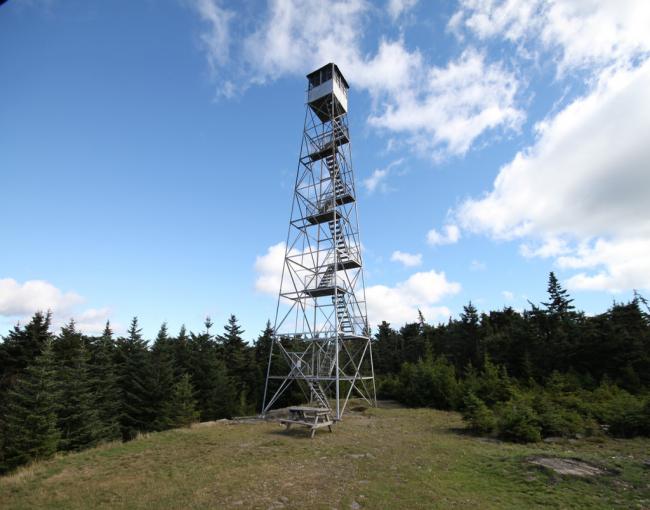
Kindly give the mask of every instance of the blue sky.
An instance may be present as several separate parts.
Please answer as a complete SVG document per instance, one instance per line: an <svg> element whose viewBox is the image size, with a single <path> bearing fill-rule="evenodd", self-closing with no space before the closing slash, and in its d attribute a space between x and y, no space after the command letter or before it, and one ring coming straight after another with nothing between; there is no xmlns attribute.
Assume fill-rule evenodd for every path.
<svg viewBox="0 0 650 510"><path fill-rule="evenodd" d="M471 299L481 311L509 306L520 309L544 299L548 271L555 271L583 310L597 314L616 300L630 299L632 289L650 291L650 168L650 97L650 10L648 2L533 0L419 2L415 0L316 2L299 1L151 0L106 2L82 0L9 0L0 11L0 334L38 309L52 308L58 324L74 316L84 331L96 332L109 317L120 333L135 314L150 337L165 320L174 332L183 323L197 331L208 314L219 327L235 312L252 339L273 315L304 117L305 73L335 60L351 85L349 116L371 323L386 319L397 325L415 318L419 307L430 322L445 321Z"/></svg>

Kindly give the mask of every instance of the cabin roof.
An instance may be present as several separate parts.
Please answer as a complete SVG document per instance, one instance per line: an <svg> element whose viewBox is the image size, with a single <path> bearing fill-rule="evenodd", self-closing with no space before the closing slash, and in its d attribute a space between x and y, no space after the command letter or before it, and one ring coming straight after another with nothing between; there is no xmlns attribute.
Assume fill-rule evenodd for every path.
<svg viewBox="0 0 650 510"><path fill-rule="evenodd" d="M336 64L331 62L330 62L321 67L316 70L313 71L307 75L306 76L308 79L315 75L319 73L325 68L329 66L333 66L334 68L334 72L338 74L342 80L345 86L349 89L349 85L347 81Z"/></svg>

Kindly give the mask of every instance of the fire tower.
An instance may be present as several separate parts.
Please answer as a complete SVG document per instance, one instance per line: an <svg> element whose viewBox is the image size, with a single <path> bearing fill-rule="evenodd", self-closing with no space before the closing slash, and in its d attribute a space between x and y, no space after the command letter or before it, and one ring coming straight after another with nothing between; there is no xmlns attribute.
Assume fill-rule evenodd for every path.
<svg viewBox="0 0 650 510"><path fill-rule="evenodd" d="M354 178L351 159L350 138L347 120L349 86L337 66L330 63L308 75L307 105L301 150L296 179L272 344L267 374L262 415L266 413L295 381L300 387L306 399L316 406L330 408L336 420L340 420L351 397L360 397L373 406L376 400L370 331L368 327ZM280 362L272 370L273 351L281 353Z"/></svg>

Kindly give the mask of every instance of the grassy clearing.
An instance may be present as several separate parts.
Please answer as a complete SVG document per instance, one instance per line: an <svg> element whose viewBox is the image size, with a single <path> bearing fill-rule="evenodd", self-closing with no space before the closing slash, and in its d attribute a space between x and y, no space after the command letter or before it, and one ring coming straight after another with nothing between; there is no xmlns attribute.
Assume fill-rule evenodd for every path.
<svg viewBox="0 0 650 510"><path fill-rule="evenodd" d="M650 470L642 464L650 455L650 440L600 440L555 444L517 445L481 439L464 434L458 414L432 410L374 409L350 416L336 426L333 434L320 430L312 441L301 428L287 434L275 423L235 424L223 423L150 435L126 444L114 444L32 465L0 480L0 509L54 508L308 508L321 509L371 508L375 509L452 508L603 508L650 509ZM539 455L579 458L606 469L611 474L585 479L556 475L542 467L531 465L525 459Z"/></svg>

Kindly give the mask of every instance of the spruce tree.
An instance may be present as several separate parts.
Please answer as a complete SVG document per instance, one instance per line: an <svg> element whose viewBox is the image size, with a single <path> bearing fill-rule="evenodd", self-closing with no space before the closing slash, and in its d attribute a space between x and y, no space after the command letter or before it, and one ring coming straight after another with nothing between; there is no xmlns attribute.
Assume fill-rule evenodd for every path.
<svg viewBox="0 0 650 510"><path fill-rule="evenodd" d="M567 291L562 287L554 273L550 271L549 276L547 291L549 295L549 301L542 303L550 314L562 315L574 310L574 306L572 305L573 299L571 299Z"/></svg>
<svg viewBox="0 0 650 510"><path fill-rule="evenodd" d="M147 432L153 430L156 416L155 396L155 377L152 369L150 353L147 348L147 343L143 338L138 323L137 317L134 317L127 332L127 337L118 339L118 356L120 360L120 384L122 395L122 407L120 415L120 422L123 440L127 441L135 438L139 432Z"/></svg>
<svg viewBox="0 0 650 510"><path fill-rule="evenodd" d="M41 353L46 342L52 340L53 336L49 329L51 325L51 312L44 313L39 311L35 313L31 320L24 327L18 324L8 333L0 347L0 396L4 393L15 381L20 374Z"/></svg>
<svg viewBox="0 0 650 510"><path fill-rule="evenodd" d="M117 368L114 361L115 349L113 338L113 333L110 327L110 323L107 321L104 331L96 344L90 367L91 382L95 398L95 404L100 422L99 439L103 441L111 441L121 438L119 419L121 405L121 396L118 381Z"/></svg>
<svg viewBox="0 0 650 510"><path fill-rule="evenodd" d="M177 336L171 339L172 348L174 363L174 370L175 378L178 380L182 374L191 372L191 355L190 337L187 332L185 325L182 325Z"/></svg>
<svg viewBox="0 0 650 510"><path fill-rule="evenodd" d="M58 387L56 369L51 339L45 339L42 352L26 369L8 393L4 421L4 447L5 465L10 469L34 460L50 458L56 451L59 443L60 435L57 424Z"/></svg>
<svg viewBox="0 0 650 510"><path fill-rule="evenodd" d="M261 410L262 403L270 352L272 345L274 332L270 322L268 319L265 328L261 333L255 343L253 351L254 368L256 380L256 387L254 393L256 401L256 409Z"/></svg>
<svg viewBox="0 0 650 510"><path fill-rule="evenodd" d="M58 375L61 389L60 393L61 399L58 412L58 426L61 432L60 448L69 451L76 451L96 445L100 438L102 429L97 410L88 366L89 356L81 334L75 328L75 324L72 319L67 325L61 328L61 333L54 343L58 364Z"/></svg>
<svg viewBox="0 0 650 510"><path fill-rule="evenodd" d="M153 402L156 416L153 425L154 430L163 430L172 426L171 411L171 399L174 386L174 370L173 347L170 340L166 323L162 323L153 346L151 355L154 375L155 379L155 386L153 396Z"/></svg>
<svg viewBox="0 0 650 510"><path fill-rule="evenodd" d="M207 320L205 332L200 334L191 333L190 338L191 361L190 366L191 381L195 389L200 415L202 421L212 420L232 416L235 411L235 402L236 396L232 382L229 376L225 365L218 355L217 346L209 332L208 324L212 324Z"/></svg>
<svg viewBox="0 0 650 510"><path fill-rule="evenodd" d="M169 407L170 412L169 417L169 425L172 427L185 427L189 426L193 423L198 421L200 414L197 408L197 403L194 396L194 391L189 374L183 374L177 383L174 384Z"/></svg>
<svg viewBox="0 0 650 510"><path fill-rule="evenodd" d="M251 350L242 337L244 332L239 325L235 315L230 315L228 322L224 327L224 333L220 338L221 343L224 355L224 359L228 373L235 386L238 401L239 401L237 412L241 414L245 414L251 411L249 402L252 400L252 392L255 386L256 380L254 371L251 368L253 364L253 359Z"/></svg>

